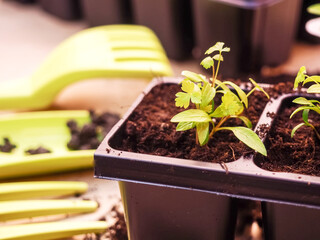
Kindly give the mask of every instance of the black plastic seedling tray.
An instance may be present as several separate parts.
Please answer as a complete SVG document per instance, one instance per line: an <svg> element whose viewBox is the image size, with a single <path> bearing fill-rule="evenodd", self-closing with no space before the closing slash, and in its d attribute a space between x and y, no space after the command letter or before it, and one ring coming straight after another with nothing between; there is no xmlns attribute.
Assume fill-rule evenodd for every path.
<svg viewBox="0 0 320 240"><path fill-rule="evenodd" d="M180 81L168 78L160 81L153 81L144 92L139 97L127 113L109 133L95 153L95 177L138 183L144 183L154 185L163 185L177 188L190 189L202 191L207 191L227 196L283 203L288 203L316 207L320 207L320 178L312 176L290 173L273 172L261 169L255 162L253 158L240 157L237 161L226 163L227 170L221 164L203 162L143 154L122 151L112 148L113 143L117 141L121 138L123 130L123 124L134 109L141 101L146 93L154 86L158 84L178 83ZM276 113L282 101L290 95L284 95L275 100L271 100L267 105L256 127L262 124L271 125L272 119L268 113L272 112Z"/></svg>

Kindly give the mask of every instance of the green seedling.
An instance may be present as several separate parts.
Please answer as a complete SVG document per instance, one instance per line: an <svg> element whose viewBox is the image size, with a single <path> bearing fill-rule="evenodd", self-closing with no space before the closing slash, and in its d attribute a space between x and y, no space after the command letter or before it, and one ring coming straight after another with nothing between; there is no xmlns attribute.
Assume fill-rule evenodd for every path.
<svg viewBox="0 0 320 240"><path fill-rule="evenodd" d="M315 133L318 139L320 139L320 135L313 124L310 123L309 118L309 114L310 110L314 111L320 114L320 102L317 100L310 100L303 97L299 97L295 99L294 98L293 103L303 105L299 107L291 114L290 118L291 118L297 113L301 111L302 111L302 115L303 123L301 123L294 127L291 133L291 137L293 137L295 133L300 127L305 126L311 127ZM315 75L313 76L309 76L306 74L306 70L305 66L302 66L296 76L294 84L294 90L295 88L296 90L301 82L303 87L306 83L309 83L312 85L307 88L307 93L310 93L315 94L320 93L320 76Z"/></svg>
<svg viewBox="0 0 320 240"><path fill-rule="evenodd" d="M245 116L241 115L246 107L248 107L248 97L256 90L261 90L269 98L268 94L252 79L250 80L254 87L247 95L239 86L232 82L228 81L221 81L217 79L220 64L223 60L222 53L230 51L230 48L224 46L223 42L218 42L204 53L208 55L200 64L206 69L212 68L212 76L209 80L203 75L188 71L183 71L182 74L185 77L181 84L182 91L177 93L175 101L176 106L185 108L186 110L174 116L170 121L178 123L176 131L185 131L191 129L196 128L196 143L202 146L208 143L209 139L214 136L216 132L224 130L231 130L238 139L251 148L265 156L267 155L265 146L255 132L251 130L252 124L250 120ZM246 127L240 126L233 127L223 126L228 119L237 118L243 121ZM222 95L220 104L215 107L214 99ZM192 105L193 109L186 109Z"/></svg>
<svg viewBox="0 0 320 240"><path fill-rule="evenodd" d="M318 4L313 4L308 7L307 10L309 13L317 15L320 15L320 3L316 3Z"/></svg>

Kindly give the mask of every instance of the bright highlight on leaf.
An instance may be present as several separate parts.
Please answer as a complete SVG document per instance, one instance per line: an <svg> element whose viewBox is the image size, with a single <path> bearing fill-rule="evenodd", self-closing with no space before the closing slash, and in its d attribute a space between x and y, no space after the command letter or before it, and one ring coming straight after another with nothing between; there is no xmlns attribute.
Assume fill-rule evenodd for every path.
<svg viewBox="0 0 320 240"><path fill-rule="evenodd" d="M258 90L263 91L268 98L270 96L252 79L250 79L254 87L247 95L236 83L228 81L219 81L217 78L220 64L223 60L222 52L229 52L230 48L224 46L224 42L218 42L207 50L205 54L211 54L215 52L214 57L208 56L202 60L201 64L205 69L212 68L212 81L207 81L203 75L188 71L183 71L182 74L185 78L181 84L181 88L182 92L177 92L175 102L177 107L189 108L192 107L194 108L186 110L175 115L170 121L178 123L176 129L178 131L184 131L196 128L196 142L201 146L207 144L209 140L217 131L224 130L231 130L238 139L259 153L266 155L266 151L262 142L256 134L251 130L252 124L250 120L246 117L241 115L244 109L248 107L248 97L253 91ZM226 127L222 126L231 118L237 118L241 120L246 127ZM215 106L214 100L218 96L221 96L220 105ZM215 93L222 93L218 95Z"/></svg>

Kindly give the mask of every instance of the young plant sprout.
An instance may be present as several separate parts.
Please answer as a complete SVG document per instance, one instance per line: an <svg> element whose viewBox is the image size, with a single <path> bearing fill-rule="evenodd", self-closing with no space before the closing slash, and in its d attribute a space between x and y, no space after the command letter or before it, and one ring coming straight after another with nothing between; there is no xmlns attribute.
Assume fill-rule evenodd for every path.
<svg viewBox="0 0 320 240"><path fill-rule="evenodd" d="M303 105L299 107L291 114L290 118L291 118L297 113L301 111L302 111L302 115L303 123L301 123L294 127L291 133L291 137L293 137L295 133L300 127L305 126L311 127L315 133L318 139L320 139L320 135L319 133L314 126L310 123L308 118L310 110L314 111L320 114L320 102L317 100L309 100L303 97L299 97L295 99L294 98L293 103ZM302 86L307 83L311 83L311 86L307 89L307 93L314 93L312 94L320 93L320 76L315 75L313 76L309 76L306 74L306 70L305 66L302 66L299 71L295 79L294 85L294 89L298 89L297 88L301 82Z"/></svg>
<svg viewBox="0 0 320 240"><path fill-rule="evenodd" d="M320 15L320 3L315 3L317 4L313 4L308 7L307 10L309 13L317 15Z"/></svg>
<svg viewBox="0 0 320 240"><path fill-rule="evenodd" d="M245 107L248 107L248 98L256 89L260 90L269 98L268 94L252 79L250 80L254 87L247 95L239 86L232 82L228 81L221 81L217 79L220 64L223 60L222 52L230 52L230 48L224 46L224 42L218 42L204 53L208 55L200 64L207 69L212 68L212 78L208 79L203 75L188 71L183 71L182 74L185 78L181 84L182 92L177 92L175 102L177 107L189 108L191 102L194 109L189 109L175 115L170 121L179 123L176 128L177 131L183 131L196 128L196 143L202 146L208 143L209 139L217 132L223 130L231 130L237 138L249 147L265 156L267 155L265 146L255 132L250 129L252 126L251 121L246 117L242 115ZM246 127L239 126L233 127L223 126L229 118L237 118L243 121ZM220 105L215 106L214 99L218 97L217 93L222 94ZM214 53L213 57L209 56ZM234 92L229 88L233 88Z"/></svg>

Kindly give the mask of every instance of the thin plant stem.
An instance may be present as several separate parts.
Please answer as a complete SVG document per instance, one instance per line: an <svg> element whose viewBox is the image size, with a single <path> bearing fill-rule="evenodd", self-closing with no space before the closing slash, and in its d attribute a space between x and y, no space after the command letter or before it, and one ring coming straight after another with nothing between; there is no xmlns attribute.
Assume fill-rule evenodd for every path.
<svg viewBox="0 0 320 240"><path fill-rule="evenodd" d="M221 51L219 54L220 54L219 59L217 66L216 73L215 71L214 81L217 77L218 72L219 70L220 64L221 60L220 62L221 55Z"/></svg>
<svg viewBox="0 0 320 240"><path fill-rule="evenodd" d="M224 122L226 122L230 117L231 116L227 116L222 118L221 119L217 125L213 128L209 135L209 137L210 139L217 130L218 132L218 130Z"/></svg>

